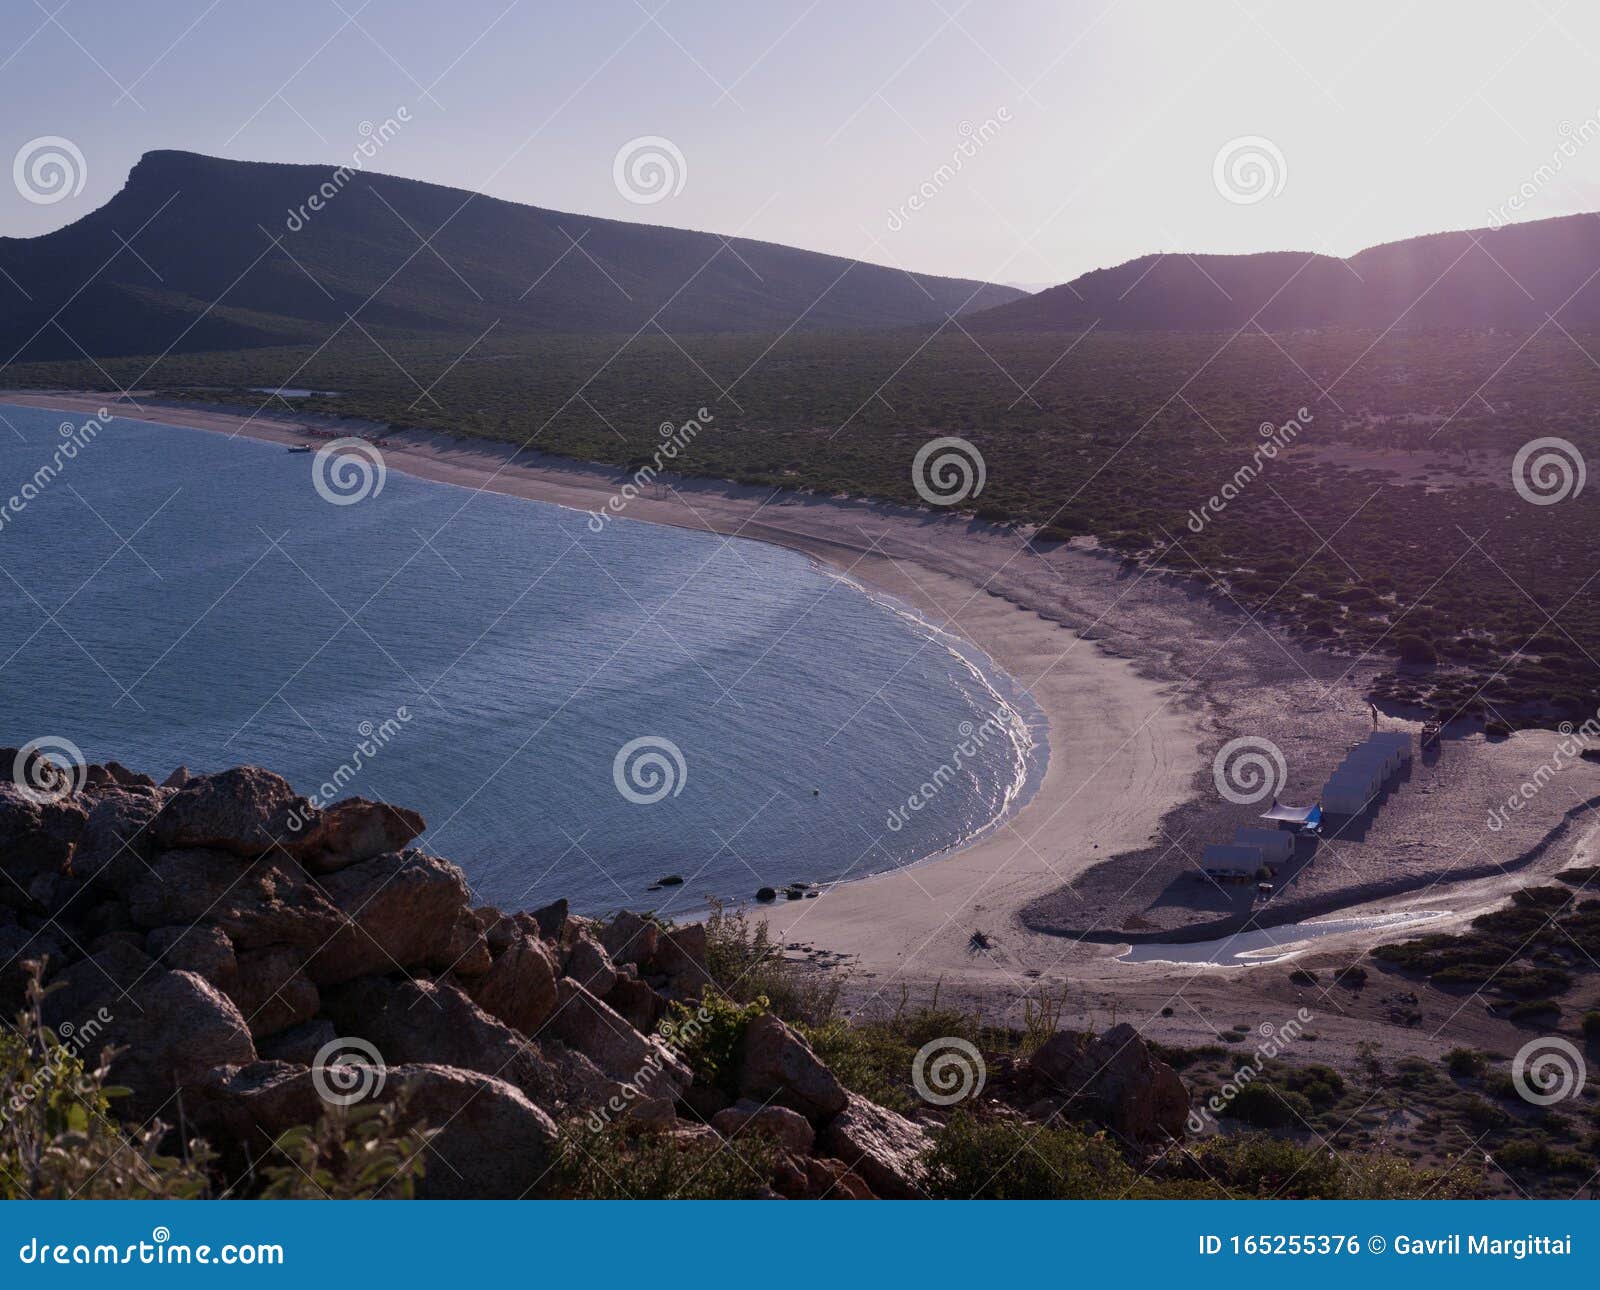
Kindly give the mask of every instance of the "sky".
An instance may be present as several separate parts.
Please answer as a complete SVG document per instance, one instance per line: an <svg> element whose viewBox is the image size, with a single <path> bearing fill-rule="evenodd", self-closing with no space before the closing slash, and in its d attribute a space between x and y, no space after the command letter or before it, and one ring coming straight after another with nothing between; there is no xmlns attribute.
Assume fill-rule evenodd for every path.
<svg viewBox="0 0 1600 1290"><path fill-rule="evenodd" d="M562 210L735 234L928 272L1040 286L1154 251L1318 250L1338 254L1416 234L1600 209L1600 5L1548 0L1305 3L1252 0L866 0L587 0L559 5L529 0L0 0L0 164L11 160L11 184L0 179L0 235L31 236L72 222L114 195L143 151L171 147L248 160L347 162L371 127L399 123L368 168Z"/></svg>

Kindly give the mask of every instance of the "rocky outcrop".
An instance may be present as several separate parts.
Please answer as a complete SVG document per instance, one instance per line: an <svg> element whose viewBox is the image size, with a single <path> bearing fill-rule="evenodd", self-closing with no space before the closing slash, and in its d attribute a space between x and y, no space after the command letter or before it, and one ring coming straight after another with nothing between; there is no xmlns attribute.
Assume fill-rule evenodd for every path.
<svg viewBox="0 0 1600 1290"><path fill-rule="evenodd" d="M764 1014L748 1023L740 1048L739 1089L742 1096L761 1102L773 1102L791 1108L818 1124L844 1111L848 1099L840 1082L809 1046L792 1028L776 1017Z"/></svg>
<svg viewBox="0 0 1600 1290"><path fill-rule="evenodd" d="M1066 1096L1072 1103L1085 1108L1129 1142L1182 1138L1189 1109L1189 1093L1174 1069L1156 1057L1134 1027L1123 1022L1099 1037L1059 1032L1044 1043L1031 1060L1032 1071L1038 1079Z"/></svg>
<svg viewBox="0 0 1600 1290"><path fill-rule="evenodd" d="M355 797L318 810L278 776L248 766L199 777L176 773L162 786L111 761L72 783L48 763L28 764L48 792L12 782L0 749L0 1013L15 1014L31 972L44 976L43 1019L61 1035L76 1034L89 1061L110 1053L112 1079L133 1091L116 1109L136 1122L177 1119L211 1139L231 1180L255 1167L284 1130L312 1123L350 1098L401 1103L403 1123L433 1129L423 1191L435 1197L515 1197L539 1191L556 1161L558 1121L574 1132L650 1133L677 1149L716 1149L742 1138L766 1139L771 1195L841 1198L921 1196L928 1126L847 1091L801 1033L774 1015L754 1015L711 1063L704 1058L709 953L705 926L674 927L632 911L603 920L574 915L563 900L527 914L476 906L457 866L411 845L426 829L415 812ZM1127 1025L1096 1038L1057 1034L1028 1062L1007 1066L1007 1081L1056 1109L1085 1108L1132 1143L1181 1134L1188 1101L1182 1083Z"/></svg>
<svg viewBox="0 0 1600 1290"><path fill-rule="evenodd" d="M189 780L167 800L152 827L155 845L164 850L206 850L226 852L248 859L257 858L296 839L298 822L316 818L316 811L279 776L256 767L240 767Z"/></svg>
<svg viewBox="0 0 1600 1290"><path fill-rule="evenodd" d="M921 1126L852 1092L847 1094L847 1107L829 1121L819 1143L827 1154L840 1160L867 1183L878 1196L889 1198L913 1198L921 1196L922 1157L933 1145L931 1136Z"/></svg>

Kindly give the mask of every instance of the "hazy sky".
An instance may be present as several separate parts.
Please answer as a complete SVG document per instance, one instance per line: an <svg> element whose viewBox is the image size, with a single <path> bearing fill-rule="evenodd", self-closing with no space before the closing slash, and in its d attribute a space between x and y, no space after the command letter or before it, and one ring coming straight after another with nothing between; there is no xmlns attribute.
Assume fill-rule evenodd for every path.
<svg viewBox="0 0 1600 1290"><path fill-rule="evenodd" d="M1175 0L1171 3L918 0L586 0L562 4L517 0L0 0L0 161L44 135L68 139L83 157L83 190L43 205L0 180L0 233L28 236L76 220L116 191L142 151L176 147L237 158L338 163L352 156L364 122L411 116L370 168L564 210L734 233L924 270L1023 283L1054 282L1152 250L1358 249L1371 243L1447 228L1600 209L1600 5L1552 0L1350 3ZM627 201L613 176L618 149L643 135L667 139L682 157L681 188L648 205ZM1218 184L1218 152L1237 139L1267 161L1268 187L1256 197L1248 168Z"/></svg>

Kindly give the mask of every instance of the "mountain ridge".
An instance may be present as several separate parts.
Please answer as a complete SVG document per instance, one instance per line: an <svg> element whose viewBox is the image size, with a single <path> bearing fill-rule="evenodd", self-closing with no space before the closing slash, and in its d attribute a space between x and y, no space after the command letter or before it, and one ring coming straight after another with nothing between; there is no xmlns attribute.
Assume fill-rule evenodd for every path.
<svg viewBox="0 0 1600 1290"><path fill-rule="evenodd" d="M1076 330L1092 325L1123 331L1230 330L1256 323L1267 331L1325 327L1450 329L1539 325L1554 316L1566 326L1600 327L1600 216L1582 214L1489 228L1447 231L1382 243L1346 257L1279 250L1238 255L1155 253L1084 274L1066 283L963 319L963 326L980 331Z"/></svg>
<svg viewBox="0 0 1600 1290"><path fill-rule="evenodd" d="M373 331L474 337L496 324L515 332L632 333L656 324L672 332L777 331L792 327L849 330L917 325L1021 297L1022 292L994 284L919 274L765 242L554 211L440 185L345 167L233 161L173 149L146 152L110 201L61 229L29 239L0 238L0 294L11 306L0 318L0 356L12 361L220 349L320 342L351 314ZM309 198L332 187L334 194L309 211Z"/></svg>

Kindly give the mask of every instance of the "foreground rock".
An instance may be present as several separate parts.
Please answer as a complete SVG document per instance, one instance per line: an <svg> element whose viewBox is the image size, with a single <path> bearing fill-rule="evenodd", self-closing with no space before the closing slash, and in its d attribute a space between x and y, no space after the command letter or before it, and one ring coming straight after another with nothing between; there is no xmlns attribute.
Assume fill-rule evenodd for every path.
<svg viewBox="0 0 1600 1290"><path fill-rule="evenodd" d="M1183 1137L1189 1109L1189 1093L1174 1069L1156 1057L1134 1027L1123 1022L1101 1036L1087 1037L1061 1031L1041 1046L1031 1061L1034 1075L1098 1117L1128 1141L1137 1142Z"/></svg>

